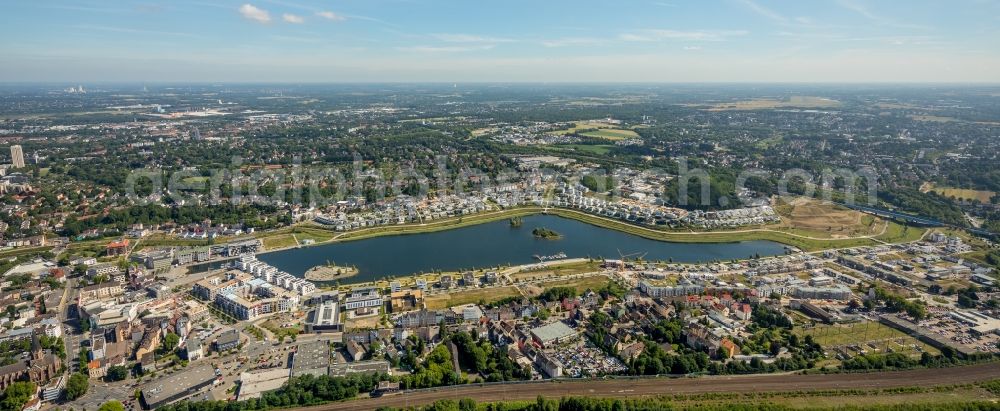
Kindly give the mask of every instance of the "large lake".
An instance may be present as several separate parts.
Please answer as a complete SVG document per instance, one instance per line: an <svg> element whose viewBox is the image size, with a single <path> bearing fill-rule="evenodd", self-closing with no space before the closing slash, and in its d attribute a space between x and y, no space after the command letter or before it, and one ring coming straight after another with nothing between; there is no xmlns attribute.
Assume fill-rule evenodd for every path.
<svg viewBox="0 0 1000 411"><path fill-rule="evenodd" d="M693 263L747 258L756 254L767 256L783 254L785 247L781 244L769 241L748 241L725 243L676 243L657 241L552 215L534 215L523 218L523 226L514 228L505 220L437 232L379 237L258 254L259 259L296 276L302 276L311 267L329 262L339 265L353 265L359 269L359 274L341 282L364 282L395 276L438 270L448 271L495 266L509 263L515 265L537 262L535 255L545 256L564 253L570 258L579 257L618 259L622 254L633 258L644 255L643 259ZM531 232L536 227L546 227L563 235L559 240L537 239Z"/></svg>

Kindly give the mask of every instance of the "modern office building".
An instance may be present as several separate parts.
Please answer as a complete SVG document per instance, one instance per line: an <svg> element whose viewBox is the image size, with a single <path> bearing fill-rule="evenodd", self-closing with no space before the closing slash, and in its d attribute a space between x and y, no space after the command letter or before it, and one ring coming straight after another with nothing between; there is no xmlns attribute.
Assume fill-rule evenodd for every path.
<svg viewBox="0 0 1000 411"><path fill-rule="evenodd" d="M19 145L12 145L10 149L11 153L12 163L14 168L21 168L25 167L25 165L22 147Z"/></svg>

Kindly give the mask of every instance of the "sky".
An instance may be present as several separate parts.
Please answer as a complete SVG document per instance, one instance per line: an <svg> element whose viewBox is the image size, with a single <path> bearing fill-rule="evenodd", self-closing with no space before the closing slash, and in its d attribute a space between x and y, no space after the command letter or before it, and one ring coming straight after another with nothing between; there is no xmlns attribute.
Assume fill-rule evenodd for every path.
<svg viewBox="0 0 1000 411"><path fill-rule="evenodd" d="M0 2L0 82L293 82L945 82L1000 83L1000 0L805 0L785 1L763 0L648 1L544 0L316 0L187 0L155 1L36 0Z"/></svg>

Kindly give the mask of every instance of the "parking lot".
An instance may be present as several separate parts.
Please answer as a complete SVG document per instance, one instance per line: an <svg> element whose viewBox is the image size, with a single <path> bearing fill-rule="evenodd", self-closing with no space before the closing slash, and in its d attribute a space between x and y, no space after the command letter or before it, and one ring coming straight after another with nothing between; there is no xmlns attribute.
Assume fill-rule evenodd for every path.
<svg viewBox="0 0 1000 411"><path fill-rule="evenodd" d="M569 377L578 377L590 375L607 374L613 374L625 371L628 368L618 359L613 357L609 357L588 341L580 341L573 344L556 348L551 352L552 356L563 364L563 375Z"/></svg>
<svg viewBox="0 0 1000 411"><path fill-rule="evenodd" d="M1000 353L1000 335L993 334L975 335L972 331L971 327L947 316L941 316L929 321L922 323L925 327L942 335L949 340L964 344L977 350L985 352Z"/></svg>

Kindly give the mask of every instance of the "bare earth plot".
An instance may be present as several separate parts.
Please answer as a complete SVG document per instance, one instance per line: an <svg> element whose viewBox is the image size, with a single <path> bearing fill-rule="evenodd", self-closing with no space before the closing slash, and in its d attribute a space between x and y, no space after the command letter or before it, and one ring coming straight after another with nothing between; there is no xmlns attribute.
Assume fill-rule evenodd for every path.
<svg viewBox="0 0 1000 411"><path fill-rule="evenodd" d="M780 227L795 232L815 237L830 238L844 238L873 235L879 234L884 224L872 216L844 207L814 199L802 197L797 197L790 199L780 199L775 209L781 216L783 221Z"/></svg>

